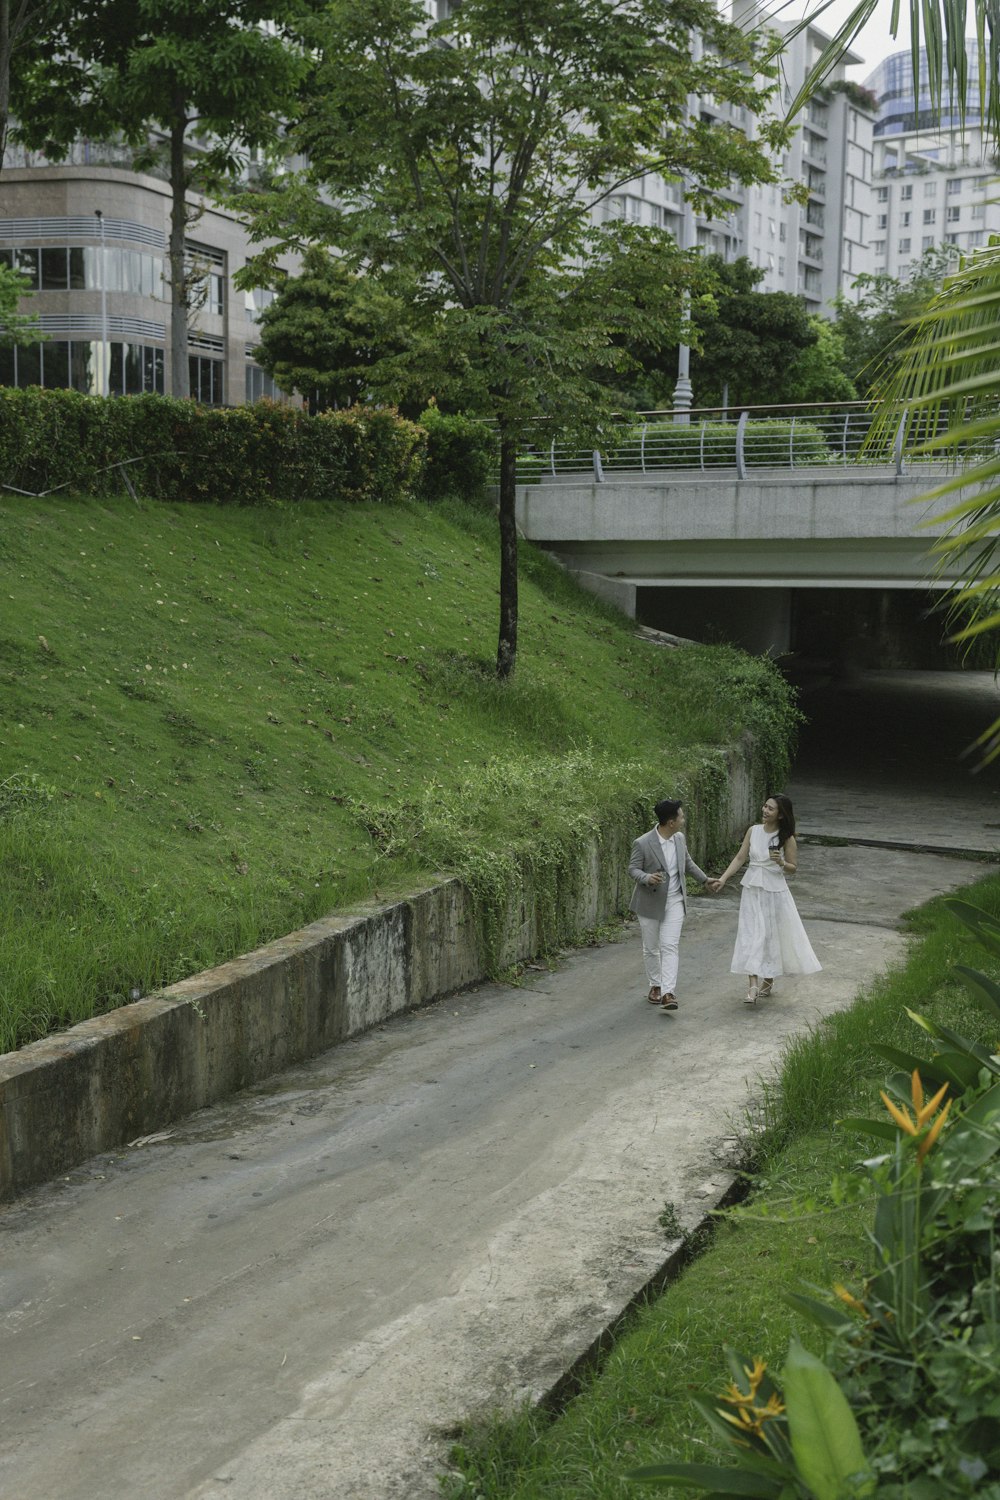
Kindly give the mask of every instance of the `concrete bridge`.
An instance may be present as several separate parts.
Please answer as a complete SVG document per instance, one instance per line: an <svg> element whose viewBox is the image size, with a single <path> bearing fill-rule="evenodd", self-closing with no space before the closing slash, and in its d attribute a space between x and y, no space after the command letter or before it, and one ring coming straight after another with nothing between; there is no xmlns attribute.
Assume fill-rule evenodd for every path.
<svg viewBox="0 0 1000 1500"><path fill-rule="evenodd" d="M927 615L957 575L953 563L943 572L930 550L945 528L932 519L947 505L922 498L948 475L944 466L933 465L904 475L863 467L756 470L743 479L734 472L614 472L601 482L584 474L561 474L518 487L517 516L523 535L555 554L588 587L646 625L700 639L730 639L753 651L853 658L860 665L940 666L942 618Z"/></svg>

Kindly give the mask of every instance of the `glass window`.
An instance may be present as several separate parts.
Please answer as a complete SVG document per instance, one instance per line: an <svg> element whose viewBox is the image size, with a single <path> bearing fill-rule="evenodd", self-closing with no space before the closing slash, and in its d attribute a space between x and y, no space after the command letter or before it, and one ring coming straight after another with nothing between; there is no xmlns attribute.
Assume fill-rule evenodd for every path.
<svg viewBox="0 0 1000 1500"><path fill-rule="evenodd" d="M961 192L964 184L964 179L949 179L947 185L947 192L950 197Z"/></svg>
<svg viewBox="0 0 1000 1500"><path fill-rule="evenodd" d="M87 285L86 272L85 251L83 247L70 247L69 252L69 285L71 289L85 289Z"/></svg>
<svg viewBox="0 0 1000 1500"><path fill-rule="evenodd" d="M911 216L910 212L903 212L900 217L900 221L901 227L909 227L911 220Z"/></svg>
<svg viewBox="0 0 1000 1500"><path fill-rule="evenodd" d="M923 212L923 223L926 225L933 225L936 221L936 209L925 209Z"/></svg>
<svg viewBox="0 0 1000 1500"><path fill-rule="evenodd" d="M936 198L937 194L937 180L929 180L924 183L923 192L923 197L931 199Z"/></svg>
<svg viewBox="0 0 1000 1500"><path fill-rule="evenodd" d="M41 345L37 343L20 347L16 350L17 384L22 387L41 384Z"/></svg>
<svg viewBox="0 0 1000 1500"><path fill-rule="evenodd" d="M123 345L119 342L111 342L110 350L109 395L119 397L125 395L125 366Z"/></svg>
<svg viewBox="0 0 1000 1500"><path fill-rule="evenodd" d="M97 373L99 366L98 347L95 341L73 341L70 347L70 383L73 389L86 394L94 394L98 392L99 382Z"/></svg>
<svg viewBox="0 0 1000 1500"><path fill-rule="evenodd" d="M876 196L878 202L883 203L888 202L889 191L887 186L881 186L877 188Z"/></svg>
<svg viewBox="0 0 1000 1500"><path fill-rule="evenodd" d="M15 352L13 346L5 345L0 345L0 386L16 386Z"/></svg>
<svg viewBox="0 0 1000 1500"><path fill-rule="evenodd" d="M898 253L904 255L910 253L911 243L910 238L901 238L898 243Z"/></svg>
<svg viewBox="0 0 1000 1500"><path fill-rule="evenodd" d="M954 206L948 206L947 211L947 222L952 223L959 221L961 214L961 208L958 204Z"/></svg>
<svg viewBox="0 0 1000 1500"><path fill-rule="evenodd" d="M14 262L14 251L11 249L0 249L0 265L9 269L13 268Z"/></svg>
<svg viewBox="0 0 1000 1500"><path fill-rule="evenodd" d="M886 213L881 213L876 216L876 227L880 229L884 229L887 227L888 217Z"/></svg>
<svg viewBox="0 0 1000 1500"><path fill-rule="evenodd" d="M912 184L903 184L900 189L900 197L901 201L908 201L912 199L913 193L913 189Z"/></svg>
<svg viewBox="0 0 1000 1500"><path fill-rule="evenodd" d="M42 346L42 382L46 388L66 389L69 385L69 343L62 341L46 341Z"/></svg>
<svg viewBox="0 0 1000 1500"><path fill-rule="evenodd" d="M41 290L65 290L68 286L67 263L67 250L64 246L56 248L44 248L40 250L41 270Z"/></svg>
<svg viewBox="0 0 1000 1500"><path fill-rule="evenodd" d="M922 239L922 250L925 251L933 247L935 240L934 236L924 236Z"/></svg>
<svg viewBox="0 0 1000 1500"><path fill-rule="evenodd" d="M29 290L39 290L39 265L38 250L34 248L19 248L14 252L16 268L26 277Z"/></svg>
<svg viewBox="0 0 1000 1500"><path fill-rule="evenodd" d="M223 379L223 362L194 355L189 355L190 395L196 400L204 404L220 405L224 402Z"/></svg>
<svg viewBox="0 0 1000 1500"><path fill-rule="evenodd" d="M133 344L125 344L124 371L125 393L131 395L141 394L143 390L143 350L141 345Z"/></svg>

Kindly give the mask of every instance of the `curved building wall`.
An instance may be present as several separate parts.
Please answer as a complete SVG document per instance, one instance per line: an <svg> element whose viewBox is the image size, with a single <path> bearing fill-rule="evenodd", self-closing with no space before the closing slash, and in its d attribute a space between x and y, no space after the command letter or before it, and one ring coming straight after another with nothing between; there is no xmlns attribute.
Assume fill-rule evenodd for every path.
<svg viewBox="0 0 1000 1500"><path fill-rule="evenodd" d="M6 169L0 181L0 261L21 270L34 294L22 306L38 318L45 340L19 349L0 349L0 384L67 386L99 395L170 391L168 245L170 200L166 183L110 165L23 166ZM266 297L235 291L231 279L248 257L250 246L242 226L231 215L191 199L192 221L188 236L188 266L200 279L190 321L187 352L192 397L213 404L237 405L264 395L281 396L253 361L257 314Z"/></svg>

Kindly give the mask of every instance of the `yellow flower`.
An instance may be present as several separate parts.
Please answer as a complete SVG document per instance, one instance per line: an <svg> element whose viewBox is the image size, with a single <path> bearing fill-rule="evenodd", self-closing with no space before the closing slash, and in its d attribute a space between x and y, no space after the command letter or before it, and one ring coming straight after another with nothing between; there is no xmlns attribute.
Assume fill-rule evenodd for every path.
<svg viewBox="0 0 1000 1500"><path fill-rule="evenodd" d="M731 1380L719 1398L736 1411L730 1412L717 1407L719 1416L736 1428L742 1435L761 1437L765 1423L778 1417L784 1412L785 1408L777 1393L773 1391L764 1404L758 1404L756 1397L766 1369L766 1363L756 1357L751 1367L743 1367L750 1390L744 1392Z"/></svg>
<svg viewBox="0 0 1000 1500"><path fill-rule="evenodd" d="M867 1318L870 1314L865 1304L854 1296L849 1290L839 1283L834 1283L832 1289L837 1297L852 1310Z"/></svg>
<svg viewBox="0 0 1000 1500"><path fill-rule="evenodd" d="M948 1088L947 1082L929 1099L924 1103L924 1092L918 1069L914 1069L911 1079L911 1095L913 1103L913 1117L902 1107L889 1098L885 1091L880 1091L880 1097L897 1126L906 1134L915 1137L927 1125L941 1105ZM917 1149L918 1162L922 1162L937 1139L949 1111L952 1101L948 1100Z"/></svg>

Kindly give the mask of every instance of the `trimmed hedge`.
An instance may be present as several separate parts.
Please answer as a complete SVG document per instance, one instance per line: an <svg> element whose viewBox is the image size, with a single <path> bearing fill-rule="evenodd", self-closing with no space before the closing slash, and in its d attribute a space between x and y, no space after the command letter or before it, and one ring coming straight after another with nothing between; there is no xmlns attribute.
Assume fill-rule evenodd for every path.
<svg viewBox="0 0 1000 1500"><path fill-rule="evenodd" d="M705 466L735 466L737 424L722 421L682 424L663 422L648 425L645 434L645 454L647 467L664 466L699 466L703 453ZM744 454L748 465L786 465L792 452L796 466L829 462L830 454L821 429L805 421L792 422L780 419L749 419L744 432ZM641 429L633 428L609 457L608 463L617 467L639 465Z"/></svg>
<svg viewBox="0 0 1000 1500"><path fill-rule="evenodd" d="M248 505L308 499L395 502L417 490L427 455L427 432L389 409L354 408L311 416L298 409L265 401L238 408L215 408L157 395L105 399L67 390L0 388L0 486L36 494L62 489L79 494L105 494L127 481L134 492L156 499Z"/></svg>
<svg viewBox="0 0 1000 1500"><path fill-rule="evenodd" d="M427 434L427 460L421 476L420 493L423 498L434 501L452 496L467 501L481 499L486 486L490 483L497 460L495 436L492 429L482 422L461 414L447 415L432 404L416 419Z"/></svg>
<svg viewBox="0 0 1000 1500"><path fill-rule="evenodd" d="M661 422L648 424L645 434L645 461L647 467L699 467L703 459L706 467L735 466L737 425L733 422L692 422L688 424ZM744 432L744 454L748 466L786 466L792 454L796 466L830 462L830 452L821 428L805 421L792 422L781 419L749 419ZM640 468L641 428L626 430L621 441L608 456L607 466L618 468Z"/></svg>

